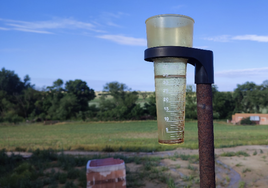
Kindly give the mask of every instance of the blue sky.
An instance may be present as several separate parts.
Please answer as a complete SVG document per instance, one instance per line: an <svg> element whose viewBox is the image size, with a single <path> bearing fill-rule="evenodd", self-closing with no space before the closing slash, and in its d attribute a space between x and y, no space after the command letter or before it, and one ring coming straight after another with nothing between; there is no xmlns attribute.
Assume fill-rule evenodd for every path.
<svg viewBox="0 0 268 188"><path fill-rule="evenodd" d="M96 1L90 0L14 0L10 1L0 0L0 67L12 70L22 78L28 73L32 83L38 88L45 86L51 86L54 81L60 78L65 81L79 79L87 82L89 87L97 91L101 91L105 83L115 81L125 84L134 90L147 91L154 91L154 82L153 63L143 61L146 44L146 35L145 20L152 16L160 14L181 14L189 16L195 20L194 31L193 47L212 50L214 54L214 71L215 83L221 91L233 91L237 84L242 84L249 80L258 84L268 79L268 1L264 0L249 1L231 0L220 1L176 0L156 0L152 1L140 0L131 1L123 0L100 0ZM194 84L194 67L188 64L187 71L187 84Z"/></svg>

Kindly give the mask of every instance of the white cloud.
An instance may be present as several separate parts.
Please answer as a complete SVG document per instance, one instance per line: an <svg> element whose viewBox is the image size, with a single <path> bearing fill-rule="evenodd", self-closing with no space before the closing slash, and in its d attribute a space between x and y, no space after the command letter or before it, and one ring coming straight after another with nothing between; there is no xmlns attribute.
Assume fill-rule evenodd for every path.
<svg viewBox="0 0 268 188"><path fill-rule="evenodd" d="M249 41L264 42L268 42L268 36L254 35L239 35L235 36L227 35L222 35L218 36L210 37L206 37L203 39L212 41L217 42L230 42L234 40L245 40Z"/></svg>
<svg viewBox="0 0 268 188"><path fill-rule="evenodd" d="M26 32L30 32L44 34L54 34L51 32L39 30L35 30L23 28L14 28L14 30L22 31Z"/></svg>
<svg viewBox="0 0 268 188"><path fill-rule="evenodd" d="M117 27L123 27L115 22L117 21L115 20L118 20L122 18L123 17L125 17L130 16L126 13L120 12L110 13L112 12L102 12L98 19L99 21L99 22L103 23L108 26Z"/></svg>
<svg viewBox="0 0 268 188"><path fill-rule="evenodd" d="M193 48L202 49L208 49L210 47L206 46L193 46Z"/></svg>
<svg viewBox="0 0 268 188"><path fill-rule="evenodd" d="M10 29L6 28L0 27L0 30L8 30Z"/></svg>
<svg viewBox="0 0 268 188"><path fill-rule="evenodd" d="M206 40L217 42L229 42L230 40L230 35L219 35L221 36L209 37L203 38Z"/></svg>
<svg viewBox="0 0 268 188"><path fill-rule="evenodd" d="M234 40L247 40L261 42L268 42L268 36L264 36L252 35L238 35L240 36L235 36L231 38Z"/></svg>
<svg viewBox="0 0 268 188"><path fill-rule="evenodd" d="M173 6L172 9L180 9L184 7L184 5L176 5L178 6Z"/></svg>
<svg viewBox="0 0 268 188"><path fill-rule="evenodd" d="M0 18L0 22L3 22L6 26L5 30L15 30L27 32L41 33L44 34L50 34L54 33L50 30L63 29L77 29L90 30L96 32L104 32L98 29L97 29L95 25L91 23L78 21L74 19L70 18L66 19L54 18L53 20L43 21L37 21L33 22L16 20L4 19Z"/></svg>
<svg viewBox="0 0 268 188"><path fill-rule="evenodd" d="M116 24L113 22L110 21L108 22L107 23L108 26L121 27L120 25Z"/></svg>
<svg viewBox="0 0 268 188"><path fill-rule="evenodd" d="M118 19L124 16L128 16L129 14L122 12L114 12L116 13L108 12L102 12L100 16L100 18L105 20L109 20L114 19L112 18Z"/></svg>
<svg viewBox="0 0 268 188"><path fill-rule="evenodd" d="M138 46L146 46L147 44L146 39L142 38L127 37L123 35L101 35L96 37L108 40L115 42L119 44L127 45Z"/></svg>
<svg viewBox="0 0 268 188"><path fill-rule="evenodd" d="M268 69L268 67L264 67L262 68L258 68L246 69L230 70L223 71L219 71L215 73L215 76L224 77L229 77L229 78L245 76L256 76L267 75Z"/></svg>

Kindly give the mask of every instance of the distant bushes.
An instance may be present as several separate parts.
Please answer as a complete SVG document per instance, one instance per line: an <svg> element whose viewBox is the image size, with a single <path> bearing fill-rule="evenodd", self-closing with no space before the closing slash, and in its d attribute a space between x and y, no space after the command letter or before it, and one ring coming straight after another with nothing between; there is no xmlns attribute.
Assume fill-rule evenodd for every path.
<svg viewBox="0 0 268 188"><path fill-rule="evenodd" d="M116 82L109 82L104 87L104 92L106 92L113 97L109 99L106 98L107 95L101 95L100 100L99 106L96 110L96 114L95 119L100 120L134 120L147 119L151 119L156 117L156 106L155 95L149 97L149 102L145 103L143 107L139 104L137 104L138 97L139 93L135 91L133 91L124 84Z"/></svg>
<svg viewBox="0 0 268 188"><path fill-rule="evenodd" d="M141 93L143 100L147 98L145 103L141 105L137 102L139 97L139 93L130 89L124 83L112 82L106 84L102 90L106 93L100 97L100 101L98 106L94 105L89 106L88 103L96 97L94 90L88 87L86 82L79 79L66 81L65 85L62 79L57 79L52 85L37 91L30 82L30 78L27 74L22 81L14 71L10 71L3 68L0 71L0 122L8 122L16 124L23 121L28 122L37 122L51 120L58 120L62 121L71 120L94 121L147 120L145 119L156 119L156 96L151 94L148 98L146 93ZM258 86L252 82L247 82L241 85L238 85L234 92L219 92L216 85L212 85L213 103L213 119L230 119L232 114L237 113L261 113L268 110L268 83L268 79ZM195 86L187 86L186 92L185 119L197 119L197 102ZM251 125L255 123L248 120L244 120L240 123ZM108 95L113 97L108 98Z"/></svg>
<svg viewBox="0 0 268 188"><path fill-rule="evenodd" d="M250 120L250 117L246 117L248 118L243 118L240 122L241 125L256 125L256 122Z"/></svg>
<svg viewBox="0 0 268 188"><path fill-rule="evenodd" d="M103 91L108 94L101 96L99 106L93 105L89 106L88 102L96 97L94 90L88 87L86 82L78 79L66 81L65 86L63 80L59 79L53 82L53 85L42 89L41 91L34 89L34 85L30 85L30 77L26 75L23 82L13 70L12 72L3 68L0 71L0 122L9 122L14 124L25 121L29 123L34 122L40 122L45 121L45 125L47 122L72 120L93 121L103 120L107 121L151 119L155 119L156 115L155 96L149 97L149 101L142 106L137 102L140 93L133 91L124 84L116 82L110 82L105 85ZM113 96L107 100L107 95ZM143 94L144 100L147 96Z"/></svg>

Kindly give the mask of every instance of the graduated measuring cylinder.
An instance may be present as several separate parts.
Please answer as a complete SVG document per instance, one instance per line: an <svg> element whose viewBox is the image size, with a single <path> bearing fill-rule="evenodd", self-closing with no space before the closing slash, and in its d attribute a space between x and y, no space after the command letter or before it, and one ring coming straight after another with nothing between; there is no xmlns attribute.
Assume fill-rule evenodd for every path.
<svg viewBox="0 0 268 188"><path fill-rule="evenodd" d="M163 56L161 57L157 57L153 59L154 64L155 78L156 103L157 111L158 139L160 144L179 144L184 142L185 107L186 77L186 73L187 59L172 56L170 57ZM151 17L146 20L147 44L148 48L171 46L175 46L192 47L193 33L193 28L194 20L187 16L175 14L165 14Z"/></svg>
<svg viewBox="0 0 268 188"><path fill-rule="evenodd" d="M187 59L177 58L167 57L169 58L159 58L154 60L155 83L156 95L157 116L158 130L158 140L160 144L179 144L184 142L184 135L185 113L185 103L186 81L186 73Z"/></svg>

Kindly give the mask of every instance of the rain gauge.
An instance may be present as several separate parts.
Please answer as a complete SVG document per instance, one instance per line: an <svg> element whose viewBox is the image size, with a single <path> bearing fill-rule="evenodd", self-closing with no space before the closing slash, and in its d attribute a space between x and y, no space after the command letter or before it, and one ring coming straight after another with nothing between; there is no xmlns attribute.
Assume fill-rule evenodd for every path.
<svg viewBox="0 0 268 188"><path fill-rule="evenodd" d="M166 145L176 145L184 142L185 112L186 80L186 74L187 62L195 67L195 76L197 103L198 133L199 151L200 181L200 188L215 188L215 166L213 122L212 95L212 88L211 86L214 82L213 57L213 51L207 50L192 48L193 38L193 28L194 20L187 16L175 14L163 14L148 18L146 21L147 41L148 48L145 50L144 59L154 63L154 71L158 130L158 143Z"/></svg>
<svg viewBox="0 0 268 188"><path fill-rule="evenodd" d="M153 59L154 65L155 90L156 94L157 117L158 129L158 140L160 144L179 144L184 142L185 109L186 83L186 78L187 58L172 57L158 57ZM148 48L163 46L177 46L192 47L193 39L193 28L194 20L191 18L186 16L173 14L166 14L151 17L146 20L147 42Z"/></svg>

